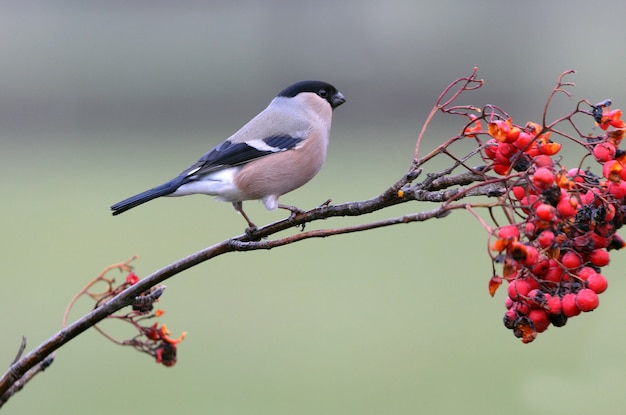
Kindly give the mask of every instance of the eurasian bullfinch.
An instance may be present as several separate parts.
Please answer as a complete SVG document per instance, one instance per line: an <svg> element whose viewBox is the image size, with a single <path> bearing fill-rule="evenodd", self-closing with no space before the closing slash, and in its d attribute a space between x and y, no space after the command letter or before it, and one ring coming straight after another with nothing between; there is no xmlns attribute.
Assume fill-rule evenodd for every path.
<svg viewBox="0 0 626 415"><path fill-rule="evenodd" d="M233 206L245 219L250 227L255 227L243 210L242 202L248 200L261 200L269 211L278 207L294 211L294 207L278 204L279 197L304 185L317 174L325 160L332 121L332 110L345 102L344 96L332 85L319 81L302 81L285 88L274 98L266 108L226 140L206 153L194 164L168 182L110 206L114 216L160 196L181 196L193 194L205 194L215 196L219 200L231 202Z"/></svg>

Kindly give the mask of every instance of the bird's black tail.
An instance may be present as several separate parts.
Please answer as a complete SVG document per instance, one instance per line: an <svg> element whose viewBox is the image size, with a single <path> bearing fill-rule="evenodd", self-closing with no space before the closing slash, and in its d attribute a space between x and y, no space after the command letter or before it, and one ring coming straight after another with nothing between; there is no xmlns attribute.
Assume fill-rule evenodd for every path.
<svg viewBox="0 0 626 415"><path fill-rule="evenodd" d="M117 215L156 198L173 193L184 181L184 177L178 177L170 181L161 185L131 197L115 204L111 206L112 214Z"/></svg>

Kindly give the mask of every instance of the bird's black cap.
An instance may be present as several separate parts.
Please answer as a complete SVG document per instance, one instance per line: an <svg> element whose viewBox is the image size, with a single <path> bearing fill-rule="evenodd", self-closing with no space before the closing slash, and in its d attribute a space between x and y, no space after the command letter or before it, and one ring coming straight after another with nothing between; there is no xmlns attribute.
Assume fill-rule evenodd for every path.
<svg viewBox="0 0 626 415"><path fill-rule="evenodd" d="M277 96L289 98L294 97L301 93L306 92L314 93L328 101L332 108L335 108L345 102L344 96L331 84L321 81L308 80L295 83L282 90Z"/></svg>

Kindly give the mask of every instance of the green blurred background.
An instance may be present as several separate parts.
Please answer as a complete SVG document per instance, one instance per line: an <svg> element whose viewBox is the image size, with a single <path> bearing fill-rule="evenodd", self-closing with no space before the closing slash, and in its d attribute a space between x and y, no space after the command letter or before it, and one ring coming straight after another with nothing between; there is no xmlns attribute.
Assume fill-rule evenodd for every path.
<svg viewBox="0 0 626 415"><path fill-rule="evenodd" d="M281 199L307 209L329 198L339 202L371 198L397 179L409 163L418 129L443 86L479 65L485 88L464 98L463 104L500 104L520 122L539 120L545 99L561 71L576 68L574 97L595 102L610 97L618 108L626 106L623 48L626 31L622 1L432 1L214 2L118 1L98 2L9 0L0 3L0 123L2 154L0 190L3 196L0 249L4 275L0 298L3 334L0 339L0 359L8 366L24 334L31 349L59 329L63 309L74 293L108 264L139 254L135 271L143 276L179 258L241 232L245 223L229 206L202 196L157 200L114 219L108 212L111 204L170 178L257 113L284 86L309 77L334 83L349 101L335 112L332 143L326 166L311 184ZM176 334L188 330L175 368L163 369L146 356L113 345L91 330L58 351L56 363L4 406L10 414L172 414L557 414L624 414L626 381L623 254L616 254L606 272L611 286L597 311L572 319L564 329L552 328L531 345L523 345L502 326L504 292L491 299L486 291L490 272L484 231L470 215L461 211L446 219L297 244L272 251L226 255L173 278L160 305L168 313L160 319ZM424 142L429 149L459 130L458 120L439 117ZM248 203L247 211L260 225L280 218L284 212L266 212L259 203ZM378 218L433 208L428 205L405 205L374 216ZM369 218L314 223L307 229L363 222ZM554 113L571 108L574 102L560 97ZM74 319L91 307L83 300L72 315Z"/></svg>

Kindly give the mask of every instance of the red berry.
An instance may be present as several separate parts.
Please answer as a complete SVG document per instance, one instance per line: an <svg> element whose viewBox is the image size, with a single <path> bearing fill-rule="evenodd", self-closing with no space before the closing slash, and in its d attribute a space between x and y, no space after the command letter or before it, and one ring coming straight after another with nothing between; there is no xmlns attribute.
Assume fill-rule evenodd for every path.
<svg viewBox="0 0 626 415"><path fill-rule="evenodd" d="M550 169L552 169L554 165L552 158L548 156L544 155L537 155L537 156L533 158L533 160L535 164L538 168L544 167Z"/></svg>
<svg viewBox="0 0 626 415"><path fill-rule="evenodd" d="M551 169L544 167L539 167L535 172L532 177L532 181L534 186L539 189L544 190L548 189L554 185L554 175Z"/></svg>
<svg viewBox="0 0 626 415"><path fill-rule="evenodd" d="M587 277L587 287L595 292L595 293L600 294L606 290L608 286L608 282L606 278L602 275L597 273L593 273Z"/></svg>
<svg viewBox="0 0 626 415"><path fill-rule="evenodd" d="M539 256L539 252L536 248L532 246L526 245L525 247L526 251L526 255L524 259L521 260L522 264L526 266L532 266L536 264L538 260Z"/></svg>
<svg viewBox="0 0 626 415"><path fill-rule="evenodd" d="M524 151L528 149L533 139L534 139L534 135L529 134L525 132L521 132L518 137L516 141L512 143L516 148L522 151Z"/></svg>
<svg viewBox="0 0 626 415"><path fill-rule="evenodd" d="M581 311L586 312L591 311L598 307L599 303L599 298L595 291L588 289L581 289L576 295L576 305Z"/></svg>
<svg viewBox="0 0 626 415"><path fill-rule="evenodd" d="M549 266L547 271L543 277L545 281L556 283L560 283L565 280L567 276L561 267L555 260L551 259L549 262Z"/></svg>
<svg viewBox="0 0 626 415"><path fill-rule="evenodd" d="M595 207L599 206L600 202L599 196L603 196L600 194L602 193L600 189L596 187L594 187L586 192L584 196L583 195L583 200L584 204L592 204L592 202L594 207Z"/></svg>
<svg viewBox="0 0 626 415"><path fill-rule="evenodd" d="M616 150L615 146L609 142L604 142L598 144L594 146L593 150L593 154L596 159L600 162L605 162L611 160L615 158Z"/></svg>
<svg viewBox="0 0 626 415"><path fill-rule="evenodd" d="M509 162L509 164L501 163L494 163L493 165L493 169L495 173L500 175L505 176L510 172L511 166Z"/></svg>
<svg viewBox="0 0 626 415"><path fill-rule="evenodd" d="M139 277L135 274L132 272L128 274L126 278L126 283L132 285L136 284L139 280Z"/></svg>
<svg viewBox="0 0 626 415"><path fill-rule="evenodd" d="M516 225L505 225L507 226L502 226L498 231L498 237L502 239L515 239L519 238L520 235L519 230Z"/></svg>
<svg viewBox="0 0 626 415"><path fill-rule="evenodd" d="M524 232L526 236L531 237L535 235L536 227L536 225L532 222L527 222L524 227Z"/></svg>
<svg viewBox="0 0 626 415"><path fill-rule="evenodd" d="M557 296L551 296L550 294L546 294L545 296L546 298L546 302L545 307L548 313L550 314L557 315L561 313L561 298Z"/></svg>
<svg viewBox="0 0 626 415"><path fill-rule="evenodd" d="M528 294L531 290L529 283L523 279L517 279L510 282L507 289L508 295L511 299L516 300L520 300Z"/></svg>
<svg viewBox="0 0 626 415"><path fill-rule="evenodd" d="M564 295L561 302L562 310L563 314L568 317L572 317L577 315L581 313L581 311L576 304L576 294L569 293Z"/></svg>
<svg viewBox="0 0 626 415"><path fill-rule="evenodd" d="M538 277L542 277L546 274L550 267L550 263L548 259L544 257L542 257L537 263L533 265L532 270L532 274Z"/></svg>
<svg viewBox="0 0 626 415"><path fill-rule="evenodd" d="M606 216L604 220L605 222L609 222L612 221L615 216L616 212L616 208L615 208L614 204L610 204L606 205L606 212L607 210Z"/></svg>
<svg viewBox="0 0 626 415"><path fill-rule="evenodd" d="M549 230L544 230L546 231L541 232L537 238L537 241L542 248L547 248L551 246L554 242L554 240L555 236L553 232Z"/></svg>
<svg viewBox="0 0 626 415"><path fill-rule="evenodd" d="M584 178L585 174L586 173L582 170L577 168L573 168L569 170L568 170L566 174L567 177L571 179L576 183L580 183L584 182L583 176Z"/></svg>
<svg viewBox="0 0 626 415"><path fill-rule="evenodd" d="M564 253L561 259L562 264L567 268L567 269L572 270L576 269L582 265L582 261L578 254L573 251L566 251L568 252Z"/></svg>
<svg viewBox="0 0 626 415"><path fill-rule="evenodd" d="M519 200L523 199L526 195L526 190L524 187L520 186L514 186L512 189L513 194L516 199Z"/></svg>
<svg viewBox="0 0 626 415"><path fill-rule="evenodd" d="M520 315L527 315L530 311L530 306L525 302L521 302L517 301L519 302L514 302L513 308L514 308L516 312Z"/></svg>
<svg viewBox="0 0 626 415"><path fill-rule="evenodd" d="M527 213L531 212L527 208L532 208L536 205L540 203L538 200L538 196L534 194L529 194L528 196L524 196L520 201L523 211Z"/></svg>
<svg viewBox="0 0 626 415"><path fill-rule="evenodd" d="M596 273L595 269L586 266L577 271L577 276L582 280L587 280L589 276Z"/></svg>
<svg viewBox="0 0 626 415"><path fill-rule="evenodd" d="M556 209L551 205L545 203L541 203L536 207L535 212L536 216L541 220L547 221L551 221L555 219Z"/></svg>
<svg viewBox="0 0 626 415"><path fill-rule="evenodd" d="M595 249L589 254L588 259L592 264L599 267L603 267L609 264L610 260L609 254L606 250L602 249Z"/></svg>
<svg viewBox="0 0 626 415"><path fill-rule="evenodd" d="M498 146L496 153L496 161L510 161L511 158L517 153L517 149L513 146L506 143L499 143Z"/></svg>
<svg viewBox="0 0 626 415"><path fill-rule="evenodd" d="M528 317L530 321L532 321L536 331L540 333L546 330L550 323L547 313L541 309L534 309L529 312Z"/></svg>
<svg viewBox="0 0 626 415"><path fill-rule="evenodd" d="M493 138L486 141L484 151L486 157L493 160L495 157L498 142L494 139Z"/></svg>
<svg viewBox="0 0 626 415"><path fill-rule="evenodd" d="M625 197L626 197L626 181L622 180L621 180L617 183L610 181L608 184L608 189L609 193L615 197L617 199L621 199Z"/></svg>
<svg viewBox="0 0 626 415"><path fill-rule="evenodd" d="M556 208L558 213L561 218L568 219L575 216L578 211L579 205L576 199L571 197L568 195L561 198L558 203Z"/></svg>

